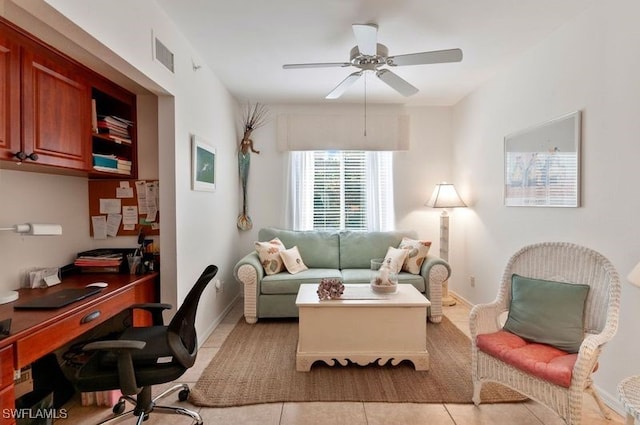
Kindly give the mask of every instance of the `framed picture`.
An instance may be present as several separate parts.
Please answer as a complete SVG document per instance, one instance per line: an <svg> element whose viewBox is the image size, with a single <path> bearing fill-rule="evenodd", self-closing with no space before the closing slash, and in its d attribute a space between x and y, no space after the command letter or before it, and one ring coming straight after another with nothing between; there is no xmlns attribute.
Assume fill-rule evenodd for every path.
<svg viewBox="0 0 640 425"><path fill-rule="evenodd" d="M216 152L214 148L197 136L192 135L192 190L197 191L215 191L216 187Z"/></svg>
<svg viewBox="0 0 640 425"><path fill-rule="evenodd" d="M580 155L581 133L581 112L577 111L507 136L504 140L504 202L506 206L569 207L580 207Z"/></svg>

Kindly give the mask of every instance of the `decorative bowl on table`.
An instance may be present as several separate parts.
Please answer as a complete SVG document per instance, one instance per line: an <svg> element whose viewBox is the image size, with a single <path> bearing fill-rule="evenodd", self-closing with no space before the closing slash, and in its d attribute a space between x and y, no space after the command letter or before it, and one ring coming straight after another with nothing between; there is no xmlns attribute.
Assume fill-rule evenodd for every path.
<svg viewBox="0 0 640 425"><path fill-rule="evenodd" d="M397 292L398 287L397 283L395 284L375 284L373 281L370 286L374 293L390 294L393 294Z"/></svg>

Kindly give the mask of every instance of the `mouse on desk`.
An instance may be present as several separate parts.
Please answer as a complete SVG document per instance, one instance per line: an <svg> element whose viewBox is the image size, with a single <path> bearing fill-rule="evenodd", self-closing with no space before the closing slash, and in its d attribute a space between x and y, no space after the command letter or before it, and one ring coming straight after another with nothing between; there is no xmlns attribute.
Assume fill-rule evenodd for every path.
<svg viewBox="0 0 640 425"><path fill-rule="evenodd" d="M96 282L86 285L86 287L95 287L104 288L108 286L108 283L104 282Z"/></svg>

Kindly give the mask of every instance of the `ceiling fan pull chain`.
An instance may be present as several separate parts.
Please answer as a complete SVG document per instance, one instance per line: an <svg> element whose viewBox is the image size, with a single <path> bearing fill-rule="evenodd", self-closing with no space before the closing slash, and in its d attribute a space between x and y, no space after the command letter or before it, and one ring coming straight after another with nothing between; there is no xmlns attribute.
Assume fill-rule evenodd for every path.
<svg viewBox="0 0 640 425"><path fill-rule="evenodd" d="M367 92L366 88L367 82L367 74L368 73L364 72L364 137L368 136L367 135Z"/></svg>

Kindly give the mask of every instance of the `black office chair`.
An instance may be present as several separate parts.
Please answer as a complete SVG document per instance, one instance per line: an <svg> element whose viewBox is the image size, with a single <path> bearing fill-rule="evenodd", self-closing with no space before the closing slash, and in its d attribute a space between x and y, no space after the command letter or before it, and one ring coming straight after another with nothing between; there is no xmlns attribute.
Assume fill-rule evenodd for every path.
<svg viewBox="0 0 640 425"><path fill-rule="evenodd" d="M194 364L198 348L196 332L194 324L199 300L204 289L217 273L218 269L215 265L210 265L204 271L190 291L168 326L163 326L162 311L171 307L166 304L142 304L132 307L151 311L153 319L153 325L149 327L131 327L126 329L117 340L98 341L87 344L82 349L86 351L97 351L77 372L75 385L79 391L99 391L120 389L123 395L113 409L115 415L100 424L112 423L120 420L124 416L132 414L138 417L136 424L140 425L153 410L162 413L175 413L191 417L197 425L202 425L203 421L198 413L181 407L155 405L157 400L179 390L179 401L185 401L189 396L189 387L185 384L176 385L152 399L151 390L153 385L171 382L178 378ZM125 400L134 404L134 410L125 412Z"/></svg>

